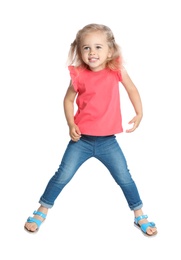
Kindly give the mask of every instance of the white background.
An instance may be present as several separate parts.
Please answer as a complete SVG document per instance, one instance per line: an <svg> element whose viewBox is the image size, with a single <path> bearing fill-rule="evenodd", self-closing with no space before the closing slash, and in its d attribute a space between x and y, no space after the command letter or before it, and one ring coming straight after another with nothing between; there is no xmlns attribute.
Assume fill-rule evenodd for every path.
<svg viewBox="0 0 181 260"><path fill-rule="evenodd" d="M71 260L134 259L151 259L155 258L181 260L181 255L179 247L180 224L179 220L180 204L180 116L181 107L180 102L180 67L181 53L180 26L181 22L179 0L151 1L138 0L86 1L81 0L51 1L42 0L20 1L11 1L5 0L0 2L0 152L0 164L1 232L1 246L0 255L1 259L44 259L50 257L54 259ZM121 133L117 138L125 154L132 175L137 185L144 204L144 212L149 215L149 220L156 222L159 233L155 238L146 238L133 225L133 214L129 209L120 189L113 180L106 168L93 158L84 164L63 191L50 211L46 221L36 235L27 233L23 228L25 221L39 205L38 201L49 179L57 169L69 139L68 130L64 116L62 101L69 82L69 76L66 63L69 48L78 30L89 23L101 23L110 27L114 33L117 42L122 48L127 70L140 92L144 109L144 116L139 128L132 134ZM120 86L124 128L127 129L127 123L134 115L130 102L122 87Z"/></svg>

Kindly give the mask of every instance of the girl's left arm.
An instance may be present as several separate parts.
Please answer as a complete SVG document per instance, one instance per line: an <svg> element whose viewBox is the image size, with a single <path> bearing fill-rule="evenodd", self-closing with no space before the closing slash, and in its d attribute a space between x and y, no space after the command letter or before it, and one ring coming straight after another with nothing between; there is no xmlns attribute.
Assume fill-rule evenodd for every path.
<svg viewBox="0 0 181 260"><path fill-rule="evenodd" d="M129 124L133 124L133 127L130 129L126 130L127 133L133 132L139 125L142 119L143 115L143 111L141 99L140 95L138 91L138 90L133 82L125 69L124 68L121 72L122 78L122 82L121 82L125 88L126 91L133 106L135 111L136 115L129 123Z"/></svg>

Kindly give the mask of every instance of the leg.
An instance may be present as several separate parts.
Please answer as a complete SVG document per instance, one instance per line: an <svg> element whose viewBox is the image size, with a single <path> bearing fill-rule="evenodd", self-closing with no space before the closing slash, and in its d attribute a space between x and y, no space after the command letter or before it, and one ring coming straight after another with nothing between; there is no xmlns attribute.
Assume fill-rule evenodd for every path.
<svg viewBox="0 0 181 260"><path fill-rule="evenodd" d="M60 165L57 171L52 177L49 181L44 192L39 201L40 205L40 206L37 211L43 213L47 215L48 211L51 207L53 207L55 201L59 194L72 178L80 166L88 159L92 156L92 153L90 147L81 139L77 142L70 141L65 152ZM37 224L34 222L28 222L28 220L25 224L25 228L29 231L33 232L37 230ZM33 218L43 221L45 219L38 215L34 215Z"/></svg>
<svg viewBox="0 0 181 260"><path fill-rule="evenodd" d="M130 174L125 157L119 145L116 140L115 136L112 136L107 138L106 142L105 142L101 144L101 143L97 146L97 150L96 158L100 160L108 169L116 182L119 185L123 192L128 204L130 208L134 213L135 218L139 216L143 215L142 207L143 205L137 188L135 183ZM148 235L152 235L156 233L156 227L148 227L146 231ZM148 219L142 219L138 222L140 225L144 223L148 223Z"/></svg>
<svg viewBox="0 0 181 260"><path fill-rule="evenodd" d="M120 187L123 192L129 206L131 210L137 209L142 207L142 202L141 200L135 183L131 176L131 175L127 166L127 163L123 153L119 145L116 140L115 136L111 136L104 140L106 141L101 143L101 139L99 146L98 144L96 148L97 155L96 153L96 158L100 160L107 168L116 182Z"/></svg>

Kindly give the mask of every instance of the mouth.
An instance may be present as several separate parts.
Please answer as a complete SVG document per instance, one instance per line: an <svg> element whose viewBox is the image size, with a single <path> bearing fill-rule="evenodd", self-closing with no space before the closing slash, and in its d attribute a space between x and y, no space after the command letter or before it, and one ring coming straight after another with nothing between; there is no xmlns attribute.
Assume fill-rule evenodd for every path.
<svg viewBox="0 0 181 260"><path fill-rule="evenodd" d="M97 58L89 58L89 60L88 58L89 62L95 62L99 59Z"/></svg>

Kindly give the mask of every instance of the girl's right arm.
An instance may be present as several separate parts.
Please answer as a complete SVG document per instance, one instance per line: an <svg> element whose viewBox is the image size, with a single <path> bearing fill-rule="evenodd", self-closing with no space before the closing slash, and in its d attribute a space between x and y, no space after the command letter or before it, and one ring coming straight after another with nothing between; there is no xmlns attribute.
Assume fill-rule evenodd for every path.
<svg viewBox="0 0 181 260"><path fill-rule="evenodd" d="M65 95L64 100L64 111L68 126L69 126L69 134L72 140L74 141L78 141L80 139L81 135L80 131L77 125L75 124L74 119L74 104L75 98L77 94L77 93L74 89L72 84L70 81L70 84Z"/></svg>

